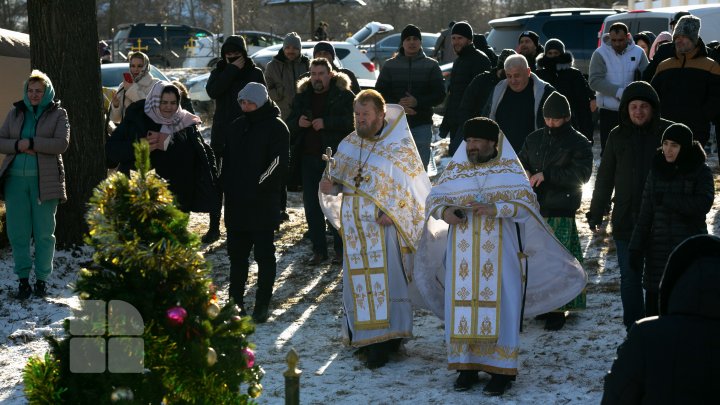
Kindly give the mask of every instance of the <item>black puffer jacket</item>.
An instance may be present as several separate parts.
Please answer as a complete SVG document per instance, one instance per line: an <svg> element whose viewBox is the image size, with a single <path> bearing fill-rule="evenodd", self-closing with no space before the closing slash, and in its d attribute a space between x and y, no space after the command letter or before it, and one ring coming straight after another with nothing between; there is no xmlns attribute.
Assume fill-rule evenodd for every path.
<svg viewBox="0 0 720 405"><path fill-rule="evenodd" d="M573 57L571 53L565 53L555 58L546 58L542 53L538 58L536 75L553 86L556 90L567 98L570 105L572 114L571 117L573 127L582 133L592 142L593 136L593 126L592 113L590 109L590 101L595 99L595 92L590 89L587 81L579 70L573 67Z"/></svg>
<svg viewBox="0 0 720 405"><path fill-rule="evenodd" d="M661 149L656 153L652 169L648 176L643 194L641 210L631 239L630 250L644 251L647 260L643 280L644 289L655 293L659 290L660 281L670 252L681 242L690 236L707 233L706 216L712 206L714 198L714 187L712 171L705 163L706 158L703 148L695 142L692 149L688 151L681 151L675 163L667 163Z"/></svg>
<svg viewBox="0 0 720 405"><path fill-rule="evenodd" d="M459 109L464 93L472 80L479 74L491 70L490 61L486 55L471 44L463 48L454 62L449 86L445 113L440 130L440 136L445 137L449 132L452 136L463 123L460 122Z"/></svg>
<svg viewBox="0 0 720 405"><path fill-rule="evenodd" d="M602 405L621 404L714 404L718 402L717 382L720 377L720 347L718 343L720 332L720 237L704 235L694 237L682 243L672 254L664 274L659 298L660 302L659 317L650 317L639 321L631 328L627 340L618 348L618 355L605 379Z"/></svg>
<svg viewBox="0 0 720 405"><path fill-rule="evenodd" d="M405 56L402 47L399 54L385 62L381 70L375 87L383 96L388 103L397 103L409 94L415 97L418 105L414 108L417 114L407 116L409 127L413 128L420 125L432 125L433 107L441 103L445 97L445 91L442 74L437 61L426 56L421 48L418 54L412 57Z"/></svg>
<svg viewBox="0 0 720 405"><path fill-rule="evenodd" d="M173 134L172 141L166 151L156 150L150 153L151 166L159 176L168 181L170 190L174 195L180 209L187 212L208 212L220 203L216 191L217 173L211 148L207 148L195 124ZM161 125L156 123L144 113L145 100L140 100L130 105L126 110L125 117L112 134L106 144L106 157L108 161L117 164L118 170L128 176L130 170L135 170L135 160L133 144L146 136L148 131L160 131Z"/></svg>
<svg viewBox="0 0 720 405"><path fill-rule="evenodd" d="M539 186L534 188L537 196L541 214L545 217L574 217L581 204L583 184L589 181L592 172L593 158L591 145L585 136L573 128L569 122L558 128L545 128L535 131L528 136L519 154L519 158L524 168L532 175L542 172L544 180Z"/></svg>
<svg viewBox="0 0 720 405"><path fill-rule="evenodd" d="M225 222L228 232L240 232L260 230L275 230L280 221L280 201L282 180L287 171L289 155L289 132L286 125L280 118L280 110L274 102L270 100L255 111L247 113L230 124L226 136L226 158L223 163L220 179L225 193Z"/></svg>
<svg viewBox="0 0 720 405"><path fill-rule="evenodd" d="M206 85L206 90L209 96L215 100L215 109L211 137L211 145L217 157L222 157L225 143L223 136L223 127L242 115L237 98L238 93L250 82L255 82L265 84L264 76L262 72L247 55L246 51L242 52L245 62L244 68L239 69L234 65L227 63L225 59L226 49L225 45L232 44L242 48L244 43L240 37L232 35L226 39L221 50L222 59L217 64L216 68L212 70Z"/></svg>
<svg viewBox="0 0 720 405"><path fill-rule="evenodd" d="M601 224L606 207L610 202L614 191L614 203L612 212L613 239L629 241L640 209L643 189L656 149L660 146L663 132L672 122L660 118L660 107L658 95L648 82L633 82L624 91L619 108L620 124L611 131L597 172L590 210L587 215L590 224ZM637 99L648 101L653 107L653 115L649 123L641 127L635 126L630 119L628 108L630 101Z"/></svg>

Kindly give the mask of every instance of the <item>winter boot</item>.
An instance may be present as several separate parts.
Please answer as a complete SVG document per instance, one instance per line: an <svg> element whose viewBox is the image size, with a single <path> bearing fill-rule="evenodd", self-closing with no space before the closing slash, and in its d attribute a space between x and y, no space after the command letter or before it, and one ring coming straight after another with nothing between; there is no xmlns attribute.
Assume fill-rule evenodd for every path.
<svg viewBox="0 0 720 405"><path fill-rule="evenodd" d="M457 379L454 384L454 391L466 391L472 388L472 386L478 383L479 379L478 372L475 370L461 370Z"/></svg>
<svg viewBox="0 0 720 405"><path fill-rule="evenodd" d="M29 283L28 278L23 278L19 279L19 287L17 295L16 293L16 298L20 300L24 300L30 297L33 291Z"/></svg>
<svg viewBox="0 0 720 405"><path fill-rule="evenodd" d="M511 386L511 382L515 380L515 376L505 375L490 373L491 379L488 383L484 389L484 393L490 396L499 396L504 394Z"/></svg>
<svg viewBox="0 0 720 405"><path fill-rule="evenodd" d="M208 244L217 241L220 237L220 213L211 213L210 215L209 228L207 232L201 239L202 243Z"/></svg>
<svg viewBox="0 0 720 405"><path fill-rule="evenodd" d="M36 297L43 298L47 296L47 291L46 282L41 280L36 280L34 291L34 294Z"/></svg>

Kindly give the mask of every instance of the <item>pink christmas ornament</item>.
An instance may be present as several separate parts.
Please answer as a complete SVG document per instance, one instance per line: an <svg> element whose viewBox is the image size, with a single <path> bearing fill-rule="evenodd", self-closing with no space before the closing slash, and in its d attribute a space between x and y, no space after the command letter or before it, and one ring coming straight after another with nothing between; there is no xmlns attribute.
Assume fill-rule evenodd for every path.
<svg viewBox="0 0 720 405"><path fill-rule="evenodd" d="M247 368L250 368L254 366L255 359L255 355L253 351L248 348L243 348L242 353L246 360L246 364Z"/></svg>
<svg viewBox="0 0 720 405"><path fill-rule="evenodd" d="M181 326L184 322L184 321L187 316L187 312L183 307L177 306L171 308L167 310L166 315L169 323L173 326Z"/></svg>

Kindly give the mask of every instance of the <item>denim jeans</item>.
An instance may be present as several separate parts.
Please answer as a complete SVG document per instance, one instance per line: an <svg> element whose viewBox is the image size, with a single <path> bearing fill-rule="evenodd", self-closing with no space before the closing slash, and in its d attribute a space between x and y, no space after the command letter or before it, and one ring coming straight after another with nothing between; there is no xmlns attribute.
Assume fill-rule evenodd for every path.
<svg viewBox="0 0 720 405"><path fill-rule="evenodd" d="M432 135L432 124L427 124L425 125L421 125L411 128L411 132L425 170L427 171L427 168L431 157L430 154L430 147Z"/></svg>
<svg viewBox="0 0 720 405"><path fill-rule="evenodd" d="M326 225L325 216L321 209L318 195L319 183L322 177L326 164L320 157L306 155L303 156L301 165L303 193L303 202L307 224L309 229L309 236L313 246L313 253L327 256ZM331 232L334 239L334 249L337 255L342 253L342 240L334 227L330 226Z"/></svg>
<svg viewBox="0 0 720 405"><path fill-rule="evenodd" d="M629 255L629 241L615 239L618 262L620 268L621 282L620 290L623 309L623 323L628 331L635 321L643 318L645 314L641 272L634 271L630 266Z"/></svg>

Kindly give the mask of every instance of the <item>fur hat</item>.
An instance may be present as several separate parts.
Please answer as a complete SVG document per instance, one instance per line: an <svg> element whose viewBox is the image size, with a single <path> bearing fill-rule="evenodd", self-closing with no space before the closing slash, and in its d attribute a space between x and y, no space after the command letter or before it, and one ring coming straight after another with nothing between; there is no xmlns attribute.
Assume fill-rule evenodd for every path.
<svg viewBox="0 0 720 405"><path fill-rule="evenodd" d="M451 35L460 35L469 39L472 41L473 39L473 30L470 24L464 21L461 21L452 26Z"/></svg>
<svg viewBox="0 0 720 405"><path fill-rule="evenodd" d="M561 118L566 118L571 116L571 112L569 103L566 97L559 93L554 90L548 97L545 102L543 106L543 117L546 118L558 119Z"/></svg>
<svg viewBox="0 0 720 405"><path fill-rule="evenodd" d="M533 31L523 31L518 38L518 44L520 40L520 39L524 37L529 37L537 48L539 44L539 35Z"/></svg>
<svg viewBox="0 0 720 405"><path fill-rule="evenodd" d="M238 94L238 102L245 100L256 104L258 108L264 105L268 100L268 92L266 88L263 84L254 82L249 82Z"/></svg>
<svg viewBox="0 0 720 405"><path fill-rule="evenodd" d="M676 13L671 20L670 23L671 26L675 26L681 18L691 14L687 11L680 11Z"/></svg>
<svg viewBox="0 0 720 405"><path fill-rule="evenodd" d="M689 150L693 143L693 134L690 128L685 125L681 123L676 123L667 127L662 136L662 141L669 140L675 142L681 146L681 153L683 150Z"/></svg>
<svg viewBox="0 0 720 405"><path fill-rule="evenodd" d="M562 54L566 53L565 52L565 47L564 43L560 40L556 38L554 38L547 40L544 47L545 49L545 53L552 49L557 50Z"/></svg>
<svg viewBox="0 0 720 405"><path fill-rule="evenodd" d="M291 46L298 49L302 49L300 36L295 32L289 32L285 37L283 41L283 49L287 46Z"/></svg>
<svg viewBox="0 0 720 405"><path fill-rule="evenodd" d="M693 15L688 15L681 18L675 26L673 33L673 41L678 35L686 36L694 43L692 44L697 44L699 37L699 33L701 26L701 20Z"/></svg>
<svg viewBox="0 0 720 405"><path fill-rule="evenodd" d="M498 57L498 59L496 67L498 69L504 69L504 64L506 60L509 56L514 55L516 54L515 50L511 49L503 49L500 53Z"/></svg>
<svg viewBox="0 0 720 405"><path fill-rule="evenodd" d="M471 138L479 138L493 141L497 143L499 138L500 129L497 123L490 118L482 117L476 117L468 120L464 123L463 131L464 139Z"/></svg>
<svg viewBox="0 0 720 405"><path fill-rule="evenodd" d="M335 50L333 45L330 43L326 41L318 41L314 47L313 52L313 56L318 52L324 51L329 53L333 56L332 57L330 61L332 63L336 56Z"/></svg>
<svg viewBox="0 0 720 405"><path fill-rule="evenodd" d="M412 24L408 24L402 31L401 36L401 44L406 38L411 37L417 37L418 39L422 39L421 33L420 29L416 26Z"/></svg>

